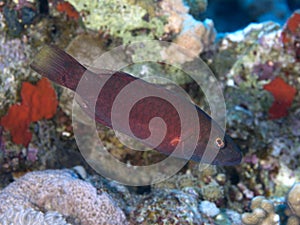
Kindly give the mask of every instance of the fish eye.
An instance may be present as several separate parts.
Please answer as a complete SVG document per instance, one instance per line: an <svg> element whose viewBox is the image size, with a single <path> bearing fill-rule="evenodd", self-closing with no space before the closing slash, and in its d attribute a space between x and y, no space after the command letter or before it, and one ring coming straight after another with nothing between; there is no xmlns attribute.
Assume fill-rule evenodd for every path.
<svg viewBox="0 0 300 225"><path fill-rule="evenodd" d="M215 142L217 147L220 149L222 149L225 145L224 141L219 137L217 138L216 138Z"/></svg>

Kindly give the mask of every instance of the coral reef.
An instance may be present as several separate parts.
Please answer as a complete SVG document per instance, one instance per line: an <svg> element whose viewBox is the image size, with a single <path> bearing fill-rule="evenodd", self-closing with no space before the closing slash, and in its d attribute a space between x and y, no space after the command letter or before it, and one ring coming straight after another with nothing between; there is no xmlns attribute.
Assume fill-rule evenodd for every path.
<svg viewBox="0 0 300 225"><path fill-rule="evenodd" d="M194 17L198 18L198 15L206 11L208 3L208 1L206 0L184 0L184 3L189 6L189 14L190 14Z"/></svg>
<svg viewBox="0 0 300 225"><path fill-rule="evenodd" d="M74 19L79 19L80 15L79 14L70 3L66 2L60 2L56 5L56 9L60 12L66 13L69 18Z"/></svg>
<svg viewBox="0 0 300 225"><path fill-rule="evenodd" d="M11 1L6 4L2 4L3 8L3 13L4 17L5 17L9 35L15 37L19 37L25 28L29 26L33 22L37 15L37 12L33 2L29 1Z"/></svg>
<svg viewBox="0 0 300 225"><path fill-rule="evenodd" d="M279 225L280 220L279 215L275 213L275 209L272 201L267 200L262 196L257 196L252 200L251 205L252 213L244 213L242 216L242 222L247 225Z"/></svg>
<svg viewBox="0 0 300 225"><path fill-rule="evenodd" d="M0 44L1 42L0 49L0 75L1 73L0 79L1 83L0 90L0 107L2 110L6 107L14 102L16 97L16 93L18 89L18 80L22 78L23 79L29 76L29 72L26 68L30 60L28 56L29 52L29 47L23 42L19 39L10 39L5 35L3 31L0 30ZM0 21L2 14L0 12ZM3 112L0 113L3 114Z"/></svg>
<svg viewBox="0 0 300 225"><path fill-rule="evenodd" d="M300 222L300 183L295 183L288 193L286 198L287 204L289 208L286 211L287 216L289 216L287 223L287 225L290 225L299 224Z"/></svg>
<svg viewBox="0 0 300 225"><path fill-rule="evenodd" d="M156 224L154 223L163 224L199 224L202 222L201 215L196 207L198 207L197 200L192 195L176 190L169 190L164 191L153 192L151 196L143 201L132 213L131 217L133 221L129 221L134 224Z"/></svg>
<svg viewBox="0 0 300 225"><path fill-rule="evenodd" d="M291 189L288 194L287 197L287 201L289 206L295 215L300 216L300 183L296 183Z"/></svg>
<svg viewBox="0 0 300 225"><path fill-rule="evenodd" d="M298 153L294 150L288 151L285 149L297 149L299 145L299 141L297 135L291 135L289 126L285 126L281 128L281 119L286 121L290 124L298 104L297 100L299 96L297 91L299 87L297 79L299 65L294 47L292 52L288 46L292 46L293 41L287 45L282 42L282 34L288 33L289 40L295 40L291 37L297 38L297 34L290 33L271 22L259 24L253 24L242 30L225 36L219 43L219 52L214 58L213 67L217 74L221 77L225 76L226 86L224 93L226 99L228 113L227 118L229 128L235 128L230 131L233 136L241 140L241 147L246 146L250 156L254 154L260 158L265 160L264 164L268 164L268 170L276 171L275 160L279 164L279 154L282 154L287 159L286 163L291 169L298 163L292 162ZM220 60L229 54L233 56L220 66ZM293 23L297 24L297 16L292 15L288 23ZM278 146L279 139L281 144L280 151Z"/></svg>
<svg viewBox="0 0 300 225"><path fill-rule="evenodd" d="M50 83L46 78L42 78L35 86L28 82L23 82L21 92L22 101L19 105L18 103L11 106L10 107L7 114L1 118L1 125L7 130L9 130L12 136L12 141L17 144L22 144L27 147L31 139L32 135L29 130L29 126L31 122L36 122L42 119L48 119L52 118L56 111L58 103L56 93Z"/></svg>
<svg viewBox="0 0 300 225"><path fill-rule="evenodd" d="M124 43L127 43L136 40L143 40L157 38L161 37L163 33L163 20L159 18L155 17L149 19L149 22L143 18L147 15L147 11L141 7L137 5L133 5L129 4L126 0L118 0L90 1L84 2L76 0L68 0L68 2L72 4L78 12L81 12L85 26L90 29L98 31L106 32L116 38L121 38ZM138 36L135 32L139 33ZM143 32L139 32L140 29Z"/></svg>
<svg viewBox="0 0 300 225"><path fill-rule="evenodd" d="M72 224L66 222L65 218L60 214L56 212L51 212L51 211L44 213L43 212L34 210L35 209L29 208L25 209L20 207L15 207L8 210L4 213L0 215L0 223L3 225L12 225L10 224L19 225L27 224L46 225L70 225Z"/></svg>
<svg viewBox="0 0 300 225"><path fill-rule="evenodd" d="M1 185L0 224L127 224L126 217L133 224L213 224L222 225L237 224L268 225L275 224L292 225L300 223L299 203L300 157L300 94L299 72L300 68L300 11L293 12L283 27L281 24L300 3L294 0L259 1L227 0L146 0L80 1L76 0L60 1L31 1L22 0L18 1L0 1L0 114L1 118L0 137L0 159ZM151 39L171 41L191 51L190 58L175 48L157 49L133 49L117 56L129 63L150 57L159 50L162 57L169 57L171 62L191 66L199 53L210 66L219 80L226 100L228 133L238 142L245 155L242 165L234 167L215 167L199 168L190 162L177 174L161 183L143 187L127 187L92 173L89 167L88 173L81 167L71 170L49 170L38 172L26 172L39 169L66 168L79 164L84 165L73 136L71 119L73 94L66 93L59 87L44 89L48 84L40 85L36 74L29 70L28 63L41 45L52 43L63 48L85 65L91 65L95 58L119 44ZM171 66L150 62L131 65L123 70L144 79L154 75L174 81L186 90L200 106L206 107L202 95L188 76L178 69ZM158 161L165 157L154 153L132 151L119 142L113 132L102 127L97 127L99 135L110 153L118 159L134 169ZM230 31L227 27L243 26L252 21L260 22L270 18L274 21L252 24L234 33L216 34L215 25L222 31ZM134 183L151 178L154 173L166 170L159 167ZM14 142L23 143L26 147L12 143L5 130L10 130ZM49 11L40 12L39 4L47 4ZM173 90L172 84L165 79L161 84ZM50 92L55 101L46 100ZM108 160L103 160L103 166L110 166ZM115 171L125 177L124 171ZM270 7L260 7L266 3ZM224 20L224 10L228 12ZM17 180L6 187L13 179ZM32 97L34 93L38 94L36 98ZM46 101L50 107L44 107Z"/></svg>
<svg viewBox="0 0 300 225"><path fill-rule="evenodd" d="M42 45L56 42L59 46L65 46L74 36L74 31L80 26L70 20L53 10L54 5L50 5L51 13L51 17L38 16L39 19L33 20L34 24L26 25L22 31L21 37L12 37L8 34L9 24L3 13L4 6L12 4L17 4L18 10L39 2L33 1L12 1L10 2L0 2L0 84L0 118L11 111L10 107L15 108L11 110L19 115L11 120L11 126L18 135L13 135L3 131L5 127L1 127L1 135L0 170L6 172L30 170L34 169L57 168L61 168L62 163L61 158L65 163L66 155L70 154L74 156L77 150L74 139L70 144L71 136L66 151L61 151L61 147L66 143L66 135L64 135L66 130L70 133L70 127L61 122L62 116L60 115L47 121L46 120L35 122L30 124L30 131L28 130L29 118L36 119L37 117L42 118L45 111L52 114L50 108L54 109L55 101L46 106L44 101L42 108L40 100L45 100L46 92L49 88L43 90L43 99L36 96L41 94L41 91L35 91L35 98L31 99L28 94L37 86L32 84L37 84L40 78L30 69L29 64L33 56L40 47ZM21 95L23 83L31 83L25 86L27 99L30 100L29 110L23 110L26 103L22 102L22 108L19 103L22 99ZM11 137L17 137L18 143L24 143L27 147L16 145L11 139ZM61 88L55 85L56 92L60 95ZM36 114L28 116L25 111ZM41 0L40 4L49 4ZM60 142L62 136L64 138L63 142ZM38 7L33 6L34 11ZM3 123L8 123L3 121L6 119L1 119ZM66 121L71 121L69 117ZM19 122L22 118L24 122ZM18 121L20 126L16 125Z"/></svg>
<svg viewBox="0 0 300 225"><path fill-rule="evenodd" d="M252 200L250 208L252 211L251 213L247 212L242 214L242 222L247 225L270 225L272 224L277 225L281 224L292 225L299 224L300 220L299 194L300 190L300 183L295 183L286 194L286 199L281 199L277 197L273 197L272 199L268 200L263 196L257 196L254 198Z"/></svg>
<svg viewBox="0 0 300 225"><path fill-rule="evenodd" d="M269 118L272 119L276 119L284 117L288 115L288 110L292 104L293 101L296 93L296 89L292 86L286 83L285 82L282 78L278 77L277 77L268 84L264 85L264 89L272 93L274 100L272 105L269 110Z"/></svg>
<svg viewBox="0 0 300 225"><path fill-rule="evenodd" d="M241 201L238 196L242 193L238 190L233 190L232 187L236 187L231 184L231 178L226 176L223 171L218 168L214 166L208 166L203 168L196 166L192 166L191 170L187 170L185 174L183 173L179 173L168 179L160 183L154 185L155 188L162 189L172 189L183 190L187 189L191 187L196 190L199 195L199 198L203 201L208 201L214 203L219 207L225 207L226 201L228 205L231 205L231 201L236 203ZM232 207L236 210L239 208ZM236 176L235 179L239 179Z"/></svg>
<svg viewBox="0 0 300 225"><path fill-rule="evenodd" d="M241 224L240 215L234 211L218 209L214 203L207 201L199 201L199 195L196 189L191 187L189 188L185 188L181 191L174 189L163 189L155 190L141 199L139 204L136 205L129 215L131 224L204 224Z"/></svg>
<svg viewBox="0 0 300 225"><path fill-rule="evenodd" d="M84 225L103 224L126 224L126 220L122 211L116 206L114 204L106 193L97 194L97 190L90 184L78 179L74 173L70 170L47 170L45 171L29 173L12 183L1 191L0 196L1 202L5 203L0 205L0 213L4 215L6 211L18 206L26 208L31 208L38 211L56 211L65 217L69 217L76 221L77 221Z"/></svg>
<svg viewBox="0 0 300 225"><path fill-rule="evenodd" d="M227 193L232 193L232 197L227 202L229 206L239 212L243 211L254 196L263 195L267 197L276 196L283 196L294 183L300 179L298 166L299 162L299 127L299 117L298 113L299 103L299 85L298 74L299 68L298 56L299 52L297 46L299 34L299 12L296 11L282 27L272 22L267 22L259 24L252 24L242 30L224 35L219 39L217 52L210 58L209 54L204 55L217 75L224 83L224 95L226 100L227 114L227 128L232 137L236 138L245 154L244 161L237 170L238 179L236 185L230 186Z"/></svg>
<svg viewBox="0 0 300 225"><path fill-rule="evenodd" d="M186 49L189 49L190 57L188 57L180 52L177 48L175 49L171 47L166 50L166 55L173 56L171 61L182 64L185 62L191 61L201 53L210 49L215 40L216 34L213 21L208 19L202 22L195 20L188 12L188 7L184 6L181 0L172 1L168 0L165 0L160 3L160 6L164 15L168 16L168 22L165 26L165 32L170 34L176 35L173 42Z"/></svg>
<svg viewBox="0 0 300 225"><path fill-rule="evenodd" d="M206 215L210 217L214 217L218 215L220 212L219 208L213 203L208 201L203 201L199 204L199 208L200 212L201 212Z"/></svg>
<svg viewBox="0 0 300 225"><path fill-rule="evenodd" d="M281 40L284 46L284 48L285 52L292 55L296 61L297 62L299 62L300 55L299 50L299 42L298 37L300 30L300 10L296 10L287 21L281 32Z"/></svg>
<svg viewBox="0 0 300 225"><path fill-rule="evenodd" d="M118 1L102 1L93 3L91 2L84 3L74 0L68 0L79 12L82 12L83 20L86 26L91 29L106 32L116 38L121 38L124 44L134 41L140 41L152 39L166 40L170 39L174 39L174 43L190 50L193 56L189 59L184 59L182 55L173 49L169 49L165 54L172 54L175 62L183 63L187 61L190 61L200 53L209 49L214 42L216 34L212 20L207 19L203 22L195 20L188 12L188 7L184 5L181 0L172 1L166 0L154 4L155 10L155 16L149 18L147 22L144 18L147 13L145 9L137 4L129 4L126 0ZM122 20L122 25L118 22ZM168 20L165 22L164 17Z"/></svg>

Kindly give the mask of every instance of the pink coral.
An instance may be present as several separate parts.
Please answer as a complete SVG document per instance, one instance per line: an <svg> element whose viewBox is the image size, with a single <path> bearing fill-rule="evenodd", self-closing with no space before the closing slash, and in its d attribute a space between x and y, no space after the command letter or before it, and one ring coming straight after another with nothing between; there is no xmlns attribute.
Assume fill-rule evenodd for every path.
<svg viewBox="0 0 300 225"><path fill-rule="evenodd" d="M56 211L66 217L79 221L83 225L95 225L108 224L112 225L117 224L127 224L124 214L112 201L106 193L97 194L97 190L89 183L78 179L71 170L47 170L45 171L31 172L20 178L2 190L0 194L0 215L13 208L19 206L26 208L32 208L41 211Z"/></svg>

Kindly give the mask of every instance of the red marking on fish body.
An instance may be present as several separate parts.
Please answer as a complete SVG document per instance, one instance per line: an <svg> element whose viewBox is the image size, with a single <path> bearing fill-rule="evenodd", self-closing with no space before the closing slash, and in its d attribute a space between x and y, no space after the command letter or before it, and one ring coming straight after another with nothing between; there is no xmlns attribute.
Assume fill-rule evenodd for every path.
<svg viewBox="0 0 300 225"><path fill-rule="evenodd" d="M176 146L180 141L180 137L176 137L172 139L170 143L172 146Z"/></svg>

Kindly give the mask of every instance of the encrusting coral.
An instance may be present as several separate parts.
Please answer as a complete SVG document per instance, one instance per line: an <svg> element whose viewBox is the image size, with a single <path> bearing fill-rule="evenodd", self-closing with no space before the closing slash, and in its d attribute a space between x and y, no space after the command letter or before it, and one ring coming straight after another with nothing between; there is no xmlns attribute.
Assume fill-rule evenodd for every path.
<svg viewBox="0 0 300 225"><path fill-rule="evenodd" d="M125 217L121 209L117 208L106 193L97 194L97 190L90 184L77 178L75 174L70 170L47 170L28 173L9 185L0 192L0 218L5 218L5 215L9 214L11 219L13 213L16 218L20 215L20 210L14 210L17 206L44 212L55 211L65 217L79 222L83 225L118 224L127 224ZM19 218L27 218L22 216Z"/></svg>

